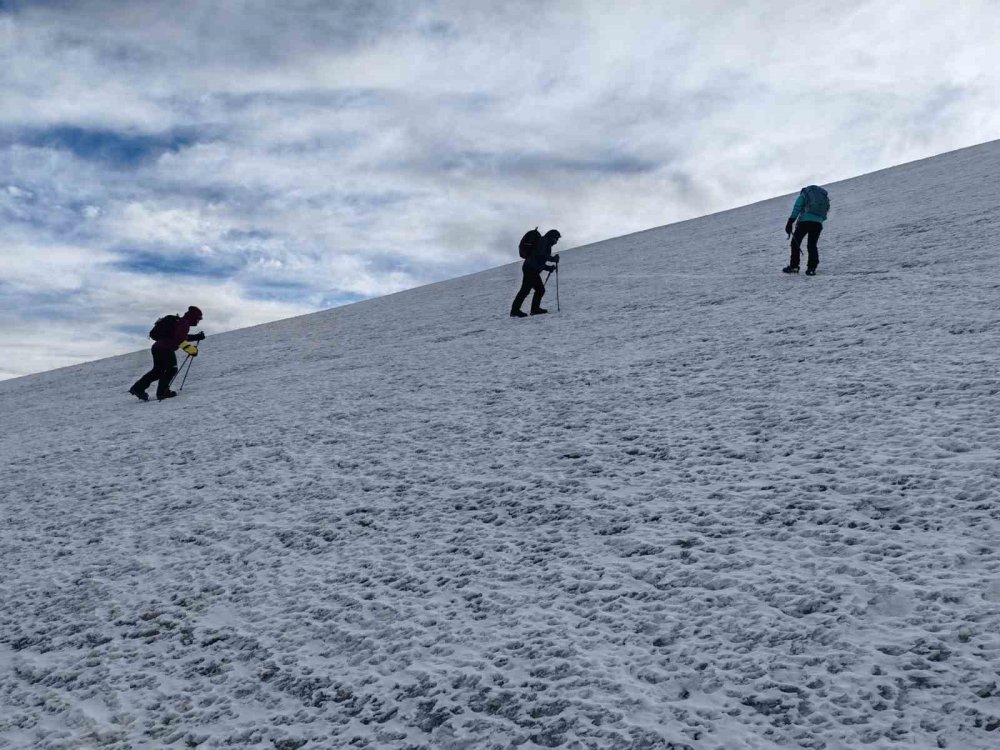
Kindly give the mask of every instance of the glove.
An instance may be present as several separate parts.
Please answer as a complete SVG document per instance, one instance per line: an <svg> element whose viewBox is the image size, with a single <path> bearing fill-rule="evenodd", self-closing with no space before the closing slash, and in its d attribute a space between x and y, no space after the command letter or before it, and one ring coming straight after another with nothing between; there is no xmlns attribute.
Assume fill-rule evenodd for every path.
<svg viewBox="0 0 1000 750"><path fill-rule="evenodd" d="M785 230L786 234L790 234L793 232L795 220L793 218L789 218L785 226Z"/></svg>
<svg viewBox="0 0 1000 750"><path fill-rule="evenodd" d="M554 265L548 265L544 266L544 268L547 272L551 273L557 270L557 267Z"/></svg>
<svg viewBox="0 0 1000 750"><path fill-rule="evenodd" d="M560 260L560 258L558 254L557 254L552 257L553 262L557 265L559 264Z"/></svg>
<svg viewBox="0 0 1000 750"><path fill-rule="evenodd" d="M205 336L204 332L200 332L200 333L189 336L187 340L190 341L200 341L204 340Z"/></svg>

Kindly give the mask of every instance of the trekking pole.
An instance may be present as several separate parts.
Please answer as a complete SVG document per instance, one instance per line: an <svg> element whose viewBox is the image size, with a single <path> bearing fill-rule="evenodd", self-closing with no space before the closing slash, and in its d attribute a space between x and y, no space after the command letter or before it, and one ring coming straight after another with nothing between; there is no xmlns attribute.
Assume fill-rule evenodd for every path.
<svg viewBox="0 0 1000 750"><path fill-rule="evenodd" d="M185 374L178 391L182 391L187 377L191 369L191 365L189 361L187 371ZM190 354L188 357L189 360L193 361L193 356L192 358Z"/></svg>
<svg viewBox="0 0 1000 750"><path fill-rule="evenodd" d="M188 367L180 386L178 390L182 391L188 375L191 369L193 360L198 353L198 347L191 344L185 344L184 348L188 355L188 359L186 360Z"/></svg>
<svg viewBox="0 0 1000 750"><path fill-rule="evenodd" d="M169 382L167 388L169 389L170 386L187 364L190 367L188 363L192 356L189 353L186 358L182 363Z"/></svg>

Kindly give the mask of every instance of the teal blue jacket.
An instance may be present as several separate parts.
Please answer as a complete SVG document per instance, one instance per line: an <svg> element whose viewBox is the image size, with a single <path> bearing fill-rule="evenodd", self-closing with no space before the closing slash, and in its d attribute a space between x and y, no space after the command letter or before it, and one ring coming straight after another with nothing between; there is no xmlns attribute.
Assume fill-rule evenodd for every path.
<svg viewBox="0 0 1000 750"><path fill-rule="evenodd" d="M803 212L805 205L805 194L800 191L793 207L790 219L802 221L809 221L823 223L825 219L814 214Z"/></svg>

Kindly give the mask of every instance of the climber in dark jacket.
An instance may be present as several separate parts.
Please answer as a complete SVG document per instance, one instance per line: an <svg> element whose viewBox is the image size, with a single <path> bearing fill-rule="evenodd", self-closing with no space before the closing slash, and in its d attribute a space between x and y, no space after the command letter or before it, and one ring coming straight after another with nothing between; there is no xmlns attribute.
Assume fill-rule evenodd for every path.
<svg viewBox="0 0 1000 750"><path fill-rule="evenodd" d="M547 232L532 248L528 256L522 264L522 284L513 302L510 313L510 317L526 317L525 313L520 309L529 292L534 291L531 306L531 315L544 314L548 311L540 307L540 303L545 291L545 287L540 275L543 270L551 272L556 269L559 259L558 255L552 255L552 248L562 236L557 230L553 229Z"/></svg>
<svg viewBox="0 0 1000 750"><path fill-rule="evenodd" d="M167 335L156 340L151 348L153 363L152 369L144 375L130 388L129 393L144 401L149 399L146 391L153 381L158 381L156 396L158 400L174 397L177 394L169 389L170 382L177 372L176 350L186 341L202 341L205 337L204 333L189 335L190 328L199 324L203 317L200 308L191 305L185 314L178 319L172 329Z"/></svg>

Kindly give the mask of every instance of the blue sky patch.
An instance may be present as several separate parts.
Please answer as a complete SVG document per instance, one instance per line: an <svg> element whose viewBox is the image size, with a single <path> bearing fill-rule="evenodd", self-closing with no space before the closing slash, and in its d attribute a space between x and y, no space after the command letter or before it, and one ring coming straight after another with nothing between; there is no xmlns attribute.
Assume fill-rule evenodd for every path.
<svg viewBox="0 0 1000 750"><path fill-rule="evenodd" d="M227 278L242 268L244 264L239 257L227 256L223 258L185 253L173 253L167 254L146 250L119 250L120 259L112 264L118 270L141 274L196 276L215 279Z"/></svg>
<svg viewBox="0 0 1000 750"><path fill-rule="evenodd" d="M10 309L16 309L18 319L25 321L49 321L62 322L69 318L79 320L91 317L86 300L86 293L81 290L25 290L9 285L0 284L0 289L5 299L10 301Z"/></svg>
<svg viewBox="0 0 1000 750"><path fill-rule="evenodd" d="M261 301L276 302L287 302L296 303L311 302L315 293L314 289L305 283L292 281L259 281L245 286L244 291L249 298Z"/></svg>
<svg viewBox="0 0 1000 750"><path fill-rule="evenodd" d="M486 172L508 175L536 175L560 173L606 175L636 175L655 171L659 166L656 161L618 153L607 153L578 158L513 152L499 153L467 150L444 156L437 165L441 171Z"/></svg>
<svg viewBox="0 0 1000 750"><path fill-rule="evenodd" d="M274 238L278 235L269 230L253 229L246 230L232 229L227 231L222 235L222 239L226 241L237 242L243 242L266 241Z"/></svg>
<svg viewBox="0 0 1000 750"><path fill-rule="evenodd" d="M225 92L213 94L213 99L231 111L242 111L252 107L293 105L323 109L347 110L352 109L366 109L389 106L391 99L386 93L374 88L340 88L338 89L311 89L283 92L268 91L264 92L234 93Z"/></svg>
<svg viewBox="0 0 1000 750"><path fill-rule="evenodd" d="M113 328L115 331L131 337L135 337L139 338L144 337L148 337L148 332L152 327L156 320L151 320L148 325L139 324L125 325L118 325ZM174 314L172 313L163 313L166 314Z"/></svg>
<svg viewBox="0 0 1000 750"><path fill-rule="evenodd" d="M136 167L154 160L165 153L175 152L195 143L197 139L192 131L177 131L158 134L142 134L62 125L47 128L27 131L16 135L15 140L23 145L67 151L84 160L100 162L120 167Z"/></svg>

